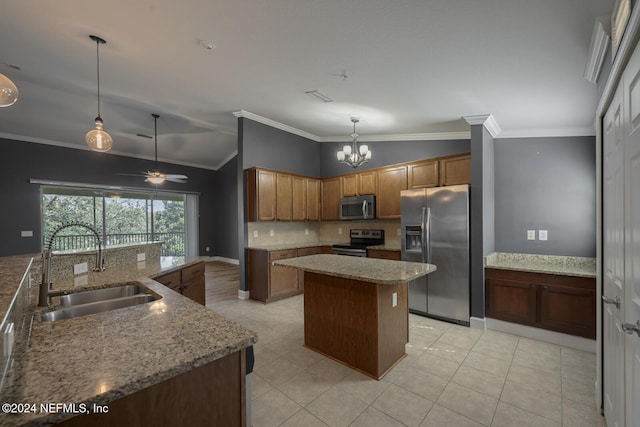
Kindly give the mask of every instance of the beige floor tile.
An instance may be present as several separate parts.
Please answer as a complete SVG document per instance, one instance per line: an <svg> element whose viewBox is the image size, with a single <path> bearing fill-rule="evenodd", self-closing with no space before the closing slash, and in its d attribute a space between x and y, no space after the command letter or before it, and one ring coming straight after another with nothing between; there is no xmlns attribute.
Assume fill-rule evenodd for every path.
<svg viewBox="0 0 640 427"><path fill-rule="evenodd" d="M462 347L470 350L479 338L482 332L478 330L460 326L454 325L445 332L436 342L436 344L447 344L454 345L458 347Z"/></svg>
<svg viewBox="0 0 640 427"><path fill-rule="evenodd" d="M254 372L251 375L251 399L254 400L261 395L267 391L273 388L271 385Z"/></svg>
<svg viewBox="0 0 640 427"><path fill-rule="evenodd" d="M301 409L300 406L276 389L271 389L252 402L252 425L255 427L265 427L278 426Z"/></svg>
<svg viewBox="0 0 640 427"><path fill-rule="evenodd" d="M498 400L500 398L505 380L502 378L486 372L467 366L461 366L451 381L457 384L487 395Z"/></svg>
<svg viewBox="0 0 640 427"><path fill-rule="evenodd" d="M366 409L368 405L346 392L335 387L332 388L308 405L306 407L307 410L327 424L333 427L348 426Z"/></svg>
<svg viewBox="0 0 640 427"><path fill-rule="evenodd" d="M542 371L555 376L561 376L561 365L560 358L552 355L547 356L543 353L532 353L517 349L512 362Z"/></svg>
<svg viewBox="0 0 640 427"><path fill-rule="evenodd" d="M283 383L302 371L304 368L283 357L280 357L265 366L255 366L254 371L267 382L275 386Z"/></svg>
<svg viewBox="0 0 640 427"><path fill-rule="evenodd" d="M327 427L327 425L319 419L307 411L303 409L298 412L287 420L287 421L280 425L280 427Z"/></svg>
<svg viewBox="0 0 640 427"><path fill-rule="evenodd" d="M438 399L437 403L484 425L490 425L492 419L498 402L498 400L486 395L453 383L449 383Z"/></svg>
<svg viewBox="0 0 640 427"><path fill-rule="evenodd" d="M484 339L484 335L483 337L479 338L472 350L477 353L485 354L486 355L509 362L512 360L515 352L516 346L515 344L496 343L490 340Z"/></svg>
<svg viewBox="0 0 640 427"><path fill-rule="evenodd" d="M512 427L516 426L521 427L561 427L560 422L551 420L501 401L498 404L491 427Z"/></svg>
<svg viewBox="0 0 640 427"><path fill-rule="evenodd" d="M569 364L563 364L561 368L561 375L563 379L570 379L574 381L579 382L587 386L592 387L594 386L596 379L596 364L577 364L573 365Z"/></svg>
<svg viewBox="0 0 640 427"><path fill-rule="evenodd" d="M468 366L494 375L499 377L506 378L509 369L510 363L504 360L476 352L472 350L465 359L462 366Z"/></svg>
<svg viewBox="0 0 640 427"><path fill-rule="evenodd" d="M595 400L595 385L593 384L589 385L582 382L573 380L568 378L562 378L562 393L563 401L568 400L586 405L592 405Z"/></svg>
<svg viewBox="0 0 640 427"><path fill-rule="evenodd" d="M564 427L604 427L605 425L604 417L599 414L599 410L595 409L595 403L591 405L586 405L564 400L562 407L562 419Z"/></svg>
<svg viewBox="0 0 640 427"><path fill-rule="evenodd" d="M311 402L329 389L333 384L306 371L300 373L283 383L277 386L280 391L299 404L304 406Z"/></svg>
<svg viewBox="0 0 640 427"><path fill-rule="evenodd" d="M438 338L434 337L412 334L410 332L410 338L407 347L423 351L430 347Z"/></svg>
<svg viewBox="0 0 640 427"><path fill-rule="evenodd" d="M559 376L553 375L541 370L518 364L517 362L512 363L507 377L507 381L523 384L530 386L541 392L550 393L558 396L562 396L562 388L561 379Z"/></svg>
<svg viewBox="0 0 640 427"><path fill-rule="evenodd" d="M522 384L507 381L503 389L501 400L528 411L559 422L562 418L562 400L560 396L542 392L534 387L532 387Z"/></svg>
<svg viewBox="0 0 640 427"><path fill-rule="evenodd" d="M428 348L426 349L425 353L427 353L436 356L459 363L462 363L468 354L470 350L465 348L440 342L436 342Z"/></svg>
<svg viewBox="0 0 640 427"><path fill-rule="evenodd" d="M287 359L291 360L300 366L306 367L319 361L326 357L314 351L299 345L292 349L285 355Z"/></svg>
<svg viewBox="0 0 640 427"><path fill-rule="evenodd" d="M432 355L427 351L416 360L412 367L438 376L447 380L452 378L459 367L460 363L449 360Z"/></svg>
<svg viewBox="0 0 640 427"><path fill-rule="evenodd" d="M280 357L280 355L269 348L264 346L260 348L254 348L254 356L255 358L254 369L260 369L271 363Z"/></svg>
<svg viewBox="0 0 640 427"><path fill-rule="evenodd" d="M394 383L394 384L431 401L436 401L446 386L447 384L447 380L414 368L408 368Z"/></svg>
<svg viewBox="0 0 640 427"><path fill-rule="evenodd" d="M391 384L385 381L379 381L371 378L358 372L354 371L339 382L336 386L364 402L370 404L380 396Z"/></svg>
<svg viewBox="0 0 640 427"><path fill-rule="evenodd" d="M464 416L442 406L437 404L435 404L423 422L420 427L481 427L481 424Z"/></svg>
<svg viewBox="0 0 640 427"><path fill-rule="evenodd" d="M523 337L518 340L517 349L528 353L537 354L543 355L548 358L553 358L560 359L561 355L561 346L558 345Z"/></svg>
<svg viewBox="0 0 640 427"><path fill-rule="evenodd" d="M415 427L419 426L433 405L433 402L395 385L392 385L371 405L395 419L410 427Z"/></svg>
<svg viewBox="0 0 640 427"><path fill-rule="evenodd" d="M328 358L323 358L318 362L307 366L305 370L323 379L332 384L338 383L340 381L350 373L354 371L350 368L345 366Z"/></svg>
<svg viewBox="0 0 640 427"><path fill-rule="evenodd" d="M349 426L354 427L404 427L403 424L382 412L372 407L369 407Z"/></svg>

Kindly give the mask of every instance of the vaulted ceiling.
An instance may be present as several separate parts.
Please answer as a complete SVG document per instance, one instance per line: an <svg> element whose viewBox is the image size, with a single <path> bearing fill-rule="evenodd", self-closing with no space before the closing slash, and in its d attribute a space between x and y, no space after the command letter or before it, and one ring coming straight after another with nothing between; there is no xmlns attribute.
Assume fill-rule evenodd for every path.
<svg viewBox="0 0 640 427"><path fill-rule="evenodd" d="M469 131L463 115L492 113L506 136L593 134L597 88L583 78L595 18L612 13L613 0L271 0L267 1L229 0L113 0L106 2L79 0L4 0L0 14L0 73L10 76L21 92L17 104L0 110L0 137L88 149L83 140L97 113L96 45L88 36L94 33L108 42L100 47L101 111L105 129L114 137L113 153L152 159L153 142L136 134L153 135L153 113L158 113L158 155L162 161L216 169L236 152L237 119L232 113L241 109L303 131L325 141L352 133L351 116L360 117L358 132L363 135L420 134ZM334 101L324 103L304 93L316 89ZM214 44L213 49L204 48L202 41Z"/></svg>

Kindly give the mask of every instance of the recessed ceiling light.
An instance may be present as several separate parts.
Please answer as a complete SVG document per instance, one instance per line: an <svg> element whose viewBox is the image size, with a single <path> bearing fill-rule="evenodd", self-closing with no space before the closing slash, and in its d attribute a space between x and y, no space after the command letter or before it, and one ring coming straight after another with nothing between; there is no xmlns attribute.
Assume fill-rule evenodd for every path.
<svg viewBox="0 0 640 427"><path fill-rule="evenodd" d="M216 47L216 45L210 42L203 40L202 39L199 43L202 47L208 50L214 50Z"/></svg>
<svg viewBox="0 0 640 427"><path fill-rule="evenodd" d="M324 102L333 102L333 99L330 98L323 94L317 90L314 90L305 92L308 95Z"/></svg>

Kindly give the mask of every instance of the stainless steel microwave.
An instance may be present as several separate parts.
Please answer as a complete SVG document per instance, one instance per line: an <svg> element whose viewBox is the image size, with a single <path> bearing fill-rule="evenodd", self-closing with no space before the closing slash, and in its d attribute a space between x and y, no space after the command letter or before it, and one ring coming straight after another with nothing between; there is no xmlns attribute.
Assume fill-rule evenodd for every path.
<svg viewBox="0 0 640 427"><path fill-rule="evenodd" d="M340 206L340 220L362 220L375 219L376 204L375 201L375 195L364 195L358 196L341 198L339 208Z"/></svg>

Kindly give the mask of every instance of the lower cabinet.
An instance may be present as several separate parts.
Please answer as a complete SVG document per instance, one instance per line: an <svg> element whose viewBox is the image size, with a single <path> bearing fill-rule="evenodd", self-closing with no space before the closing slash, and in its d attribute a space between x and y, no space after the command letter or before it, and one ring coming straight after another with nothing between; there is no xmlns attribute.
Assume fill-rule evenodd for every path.
<svg viewBox="0 0 640 427"><path fill-rule="evenodd" d="M401 260L401 254L399 250L396 251L394 250L368 249L367 252L367 257L372 258L392 260Z"/></svg>
<svg viewBox="0 0 640 427"><path fill-rule="evenodd" d="M187 297L205 306L205 262L200 262L196 264L155 278L154 280Z"/></svg>
<svg viewBox="0 0 640 427"><path fill-rule="evenodd" d="M265 250L247 249L247 258L248 282L251 299L261 301L266 303L289 297L303 293L304 287L304 283L303 274L296 269L281 266L271 265L273 261L321 253L325 253L324 247L317 246L305 248L269 251Z"/></svg>
<svg viewBox="0 0 640 427"><path fill-rule="evenodd" d="M596 301L595 278L547 274L487 268L485 272L486 296L486 316L492 318L550 330L592 339L596 339Z"/></svg>

